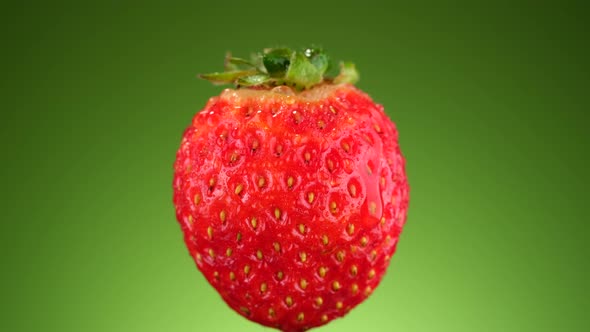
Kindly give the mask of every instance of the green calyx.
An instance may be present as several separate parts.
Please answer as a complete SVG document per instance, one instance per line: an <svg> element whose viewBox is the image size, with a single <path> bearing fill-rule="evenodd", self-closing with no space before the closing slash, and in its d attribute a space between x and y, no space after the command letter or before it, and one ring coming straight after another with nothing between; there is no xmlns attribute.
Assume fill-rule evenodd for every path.
<svg viewBox="0 0 590 332"><path fill-rule="evenodd" d="M358 81L359 75L353 63L345 62L340 62L340 71L335 74L331 59L319 48L308 48L298 51L285 48L272 48L251 56L251 60L233 57L229 52L225 57L225 71L199 75L199 77L210 81L215 84L234 84L238 87L251 87L270 88L282 85L292 86L299 90L309 89L325 82L332 82L336 84L347 83L353 84Z"/></svg>

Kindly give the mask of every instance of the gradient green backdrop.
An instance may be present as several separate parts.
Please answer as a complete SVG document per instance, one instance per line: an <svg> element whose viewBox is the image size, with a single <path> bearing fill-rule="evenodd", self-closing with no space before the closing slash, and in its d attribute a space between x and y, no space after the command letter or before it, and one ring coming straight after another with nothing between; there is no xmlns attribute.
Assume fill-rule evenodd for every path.
<svg viewBox="0 0 590 332"><path fill-rule="evenodd" d="M347 316L316 331L588 331L590 318L588 185L590 58L588 12L582 2L449 2L393 2L364 0L355 2L334 1L250 2L207 1L146 3L65 1L2 5L2 25L1 198L1 292L0 331L268 331L229 310L197 270L185 249L172 205L172 165L182 132L207 99L222 90L194 77L196 73L221 69L223 55L228 49L241 56L271 45L305 46L310 43L322 45L335 57L354 61L362 74L358 86L372 95L398 125L411 186L410 216L391 268L374 295Z"/></svg>

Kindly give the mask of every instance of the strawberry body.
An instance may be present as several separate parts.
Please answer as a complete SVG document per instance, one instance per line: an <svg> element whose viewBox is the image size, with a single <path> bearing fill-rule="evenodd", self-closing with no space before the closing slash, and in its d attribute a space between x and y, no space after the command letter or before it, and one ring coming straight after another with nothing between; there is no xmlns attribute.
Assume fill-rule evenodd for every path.
<svg viewBox="0 0 590 332"><path fill-rule="evenodd" d="M369 296L379 283L394 252L406 218L408 203L408 185L396 128L383 111L382 106L375 104L366 94L349 84L324 84L302 92L296 92L290 88L228 90L210 100L185 131L174 167L174 203L186 244L199 269L231 308L250 320L286 331L301 331L324 324L345 314Z"/></svg>

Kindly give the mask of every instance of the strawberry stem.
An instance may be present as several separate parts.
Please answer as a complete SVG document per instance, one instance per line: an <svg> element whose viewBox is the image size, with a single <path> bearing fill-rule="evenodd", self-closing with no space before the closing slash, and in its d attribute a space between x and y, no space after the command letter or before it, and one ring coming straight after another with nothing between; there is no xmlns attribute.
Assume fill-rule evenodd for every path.
<svg viewBox="0 0 590 332"><path fill-rule="evenodd" d="M271 88L276 86L285 85L291 86L299 90L309 89L317 85L327 82L332 82L336 84L347 83L353 84L358 81L359 75L354 65L349 62L340 62L340 72L334 78L329 74L333 66L331 60L322 49L310 47L299 51L286 48L276 48L266 49L261 53L253 55L251 60L233 57L231 53L227 53L224 63L225 71L199 75L199 77L210 81L215 84L234 84L238 87L257 88Z"/></svg>

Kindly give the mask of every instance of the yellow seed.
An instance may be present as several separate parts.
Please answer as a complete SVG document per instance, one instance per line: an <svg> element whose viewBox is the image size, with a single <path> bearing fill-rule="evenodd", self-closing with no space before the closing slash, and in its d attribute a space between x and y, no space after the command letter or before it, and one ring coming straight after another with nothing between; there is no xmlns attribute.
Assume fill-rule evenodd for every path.
<svg viewBox="0 0 590 332"><path fill-rule="evenodd" d="M309 162L311 158L311 154L309 152L305 152L304 156L305 160L305 161Z"/></svg>
<svg viewBox="0 0 590 332"><path fill-rule="evenodd" d="M251 269L250 265L245 265L244 268L244 274L247 275L248 275Z"/></svg>
<svg viewBox="0 0 590 332"><path fill-rule="evenodd" d="M281 215L281 211L277 208L275 208L274 213L276 219L280 219Z"/></svg>
<svg viewBox="0 0 590 332"><path fill-rule="evenodd" d="M300 282L300 286L302 289L306 289L306 288L308 284L306 280L305 279L301 279Z"/></svg>
<svg viewBox="0 0 590 332"><path fill-rule="evenodd" d="M356 276L358 273L358 269L356 265L352 265L350 269L350 273L352 276Z"/></svg>
<svg viewBox="0 0 590 332"><path fill-rule="evenodd" d="M371 260L375 260L377 255L377 254L376 250L372 250L371 253L371 257L370 255Z"/></svg>
<svg viewBox="0 0 590 332"><path fill-rule="evenodd" d="M299 124L301 121L301 114L299 112L295 111L293 111L293 116L296 124Z"/></svg>
<svg viewBox="0 0 590 332"><path fill-rule="evenodd" d="M386 244L390 244L391 240L391 236L389 235L387 235L385 241Z"/></svg>
<svg viewBox="0 0 590 332"><path fill-rule="evenodd" d="M341 145L342 145L342 148L346 151L344 152L349 152L350 148L350 147L348 143L343 141Z"/></svg>
<svg viewBox="0 0 590 332"><path fill-rule="evenodd" d="M252 142L252 150L257 150L259 146L259 141L256 139L255 138Z"/></svg>
<svg viewBox="0 0 590 332"><path fill-rule="evenodd" d="M301 322L302 321L304 320L304 313L302 312L300 312L297 317L297 320Z"/></svg>
<svg viewBox="0 0 590 332"><path fill-rule="evenodd" d="M258 182L258 187L261 188L265 185L265 178L263 177L259 177Z"/></svg>
<svg viewBox="0 0 590 332"><path fill-rule="evenodd" d="M314 201L315 195L313 192L309 192L311 193L308 193L308 201L310 204Z"/></svg>
<svg viewBox="0 0 590 332"><path fill-rule="evenodd" d="M347 232L349 235L353 235L354 231L354 224L348 224L347 231Z"/></svg>
<svg viewBox="0 0 590 332"><path fill-rule="evenodd" d="M230 158L231 163L235 163L233 162L237 161L238 157L239 156L237 152L233 152Z"/></svg>
<svg viewBox="0 0 590 332"><path fill-rule="evenodd" d="M238 184L235 189L235 194L238 195L242 192L243 188L243 185L242 184Z"/></svg>
<svg viewBox="0 0 590 332"><path fill-rule="evenodd" d="M274 242L273 245L274 248L276 252L279 252L280 250L280 244L278 242Z"/></svg>
<svg viewBox="0 0 590 332"><path fill-rule="evenodd" d="M332 201L330 204L330 209L331 213L335 214L337 211L337 206L336 202Z"/></svg>
<svg viewBox="0 0 590 332"><path fill-rule="evenodd" d="M283 146L281 145L277 145L276 148L276 153L277 155L281 155L283 150Z"/></svg>
<svg viewBox="0 0 590 332"><path fill-rule="evenodd" d="M275 317L275 312L273 308L269 308L269 309L268 313L270 317Z"/></svg>
<svg viewBox="0 0 590 332"><path fill-rule="evenodd" d="M375 215L377 206L375 202L370 202L369 204L369 208L370 214Z"/></svg>
<svg viewBox="0 0 590 332"><path fill-rule="evenodd" d="M325 267L324 268L323 266L319 268L318 273L320 277L324 278L326 274L326 270L327 271Z"/></svg>
<svg viewBox="0 0 590 332"><path fill-rule="evenodd" d="M267 283L263 282L260 286L260 290L262 293L266 292L267 288Z"/></svg>
<svg viewBox="0 0 590 332"><path fill-rule="evenodd" d="M301 252L300 254L300 258L301 262L306 262L307 258L307 256L305 252Z"/></svg>
<svg viewBox="0 0 590 332"><path fill-rule="evenodd" d="M364 293L365 295L366 296L370 295L372 291L372 288L369 286L368 285L365 289Z"/></svg>
<svg viewBox="0 0 590 332"><path fill-rule="evenodd" d="M343 308L343 302L339 301L336 303L336 308L339 310Z"/></svg>
<svg viewBox="0 0 590 332"><path fill-rule="evenodd" d="M330 104L329 108L330 110L333 114L337 114L337 113L336 109L332 106Z"/></svg>
<svg viewBox="0 0 590 332"><path fill-rule="evenodd" d="M278 271L280 272L277 272L277 278L280 280L282 280L284 276L284 273L282 271Z"/></svg>
<svg viewBox="0 0 590 332"><path fill-rule="evenodd" d="M256 257L260 260L262 260L263 256L262 252L261 250L257 250L256 255Z"/></svg>
<svg viewBox="0 0 590 332"><path fill-rule="evenodd" d="M251 312L250 311L249 309L243 306L241 306L240 309L240 311L249 316Z"/></svg>
<svg viewBox="0 0 590 332"><path fill-rule="evenodd" d="M357 191L356 186L354 184L350 184L349 187L349 191L352 197L356 197Z"/></svg>
<svg viewBox="0 0 590 332"><path fill-rule="evenodd" d="M381 133L381 129L379 125L378 124L374 124L374 128L377 133Z"/></svg>
<svg viewBox="0 0 590 332"><path fill-rule="evenodd" d="M234 272L230 272L229 275L230 280L233 281L235 280L235 274Z"/></svg>
<svg viewBox="0 0 590 332"><path fill-rule="evenodd" d="M322 238L322 243L325 245L327 245L329 241L327 235L323 235Z"/></svg>
<svg viewBox="0 0 590 332"><path fill-rule="evenodd" d="M200 203L202 198L201 198L200 194L196 194L194 197L194 204L197 205Z"/></svg>
<svg viewBox="0 0 590 332"><path fill-rule="evenodd" d="M322 314L321 319L322 322L327 322L328 320L328 316L326 314Z"/></svg>
<svg viewBox="0 0 590 332"><path fill-rule="evenodd" d="M325 122L323 120L319 120L318 123L319 130L320 129L324 129L325 127Z"/></svg>
<svg viewBox="0 0 590 332"><path fill-rule="evenodd" d="M197 262L201 262L202 260L202 255L199 253L197 253L195 257L196 257Z"/></svg>
<svg viewBox="0 0 590 332"><path fill-rule="evenodd" d="M334 169L334 164L332 160L330 159L328 160L327 161L327 166L329 170L329 171L333 171Z"/></svg>
<svg viewBox="0 0 590 332"><path fill-rule="evenodd" d="M358 285L356 284L352 284L351 290L352 290L353 295L356 295L358 292Z"/></svg>
<svg viewBox="0 0 590 332"><path fill-rule="evenodd" d="M332 284L332 289L335 291L339 290L341 287L340 283L338 281L334 281Z"/></svg>
<svg viewBox="0 0 590 332"><path fill-rule="evenodd" d="M209 187L212 188L215 184L215 180L214 178L210 178L209 183Z"/></svg>
<svg viewBox="0 0 590 332"><path fill-rule="evenodd" d="M381 220L380 219L382 225L384 225L386 220L385 217L382 217Z"/></svg>
<svg viewBox="0 0 590 332"><path fill-rule="evenodd" d="M220 213L220 220L223 222L221 223L225 223L226 219L226 211L224 210L223 209Z"/></svg>
<svg viewBox="0 0 590 332"><path fill-rule="evenodd" d="M287 184L290 189L292 187L294 183L294 179L293 177L289 177L287 181Z"/></svg>
<svg viewBox="0 0 590 332"><path fill-rule="evenodd" d="M317 297L315 300L315 302L317 306L321 306L323 303L323 298L321 297Z"/></svg>
<svg viewBox="0 0 590 332"><path fill-rule="evenodd" d="M346 159L342 162L344 162L344 167L347 172L352 172L352 168L351 161L350 159Z"/></svg>
<svg viewBox="0 0 590 332"><path fill-rule="evenodd" d="M285 302L288 307L291 307L293 304L293 300L291 296L287 296L285 299Z"/></svg>
<svg viewBox="0 0 590 332"><path fill-rule="evenodd" d="M193 224L193 219L192 215L189 215L188 218L189 223L192 224Z"/></svg>
<svg viewBox="0 0 590 332"><path fill-rule="evenodd" d="M368 278L371 279L374 277L375 277L376 272L374 271L376 270L372 269L369 271Z"/></svg>
<svg viewBox="0 0 590 332"><path fill-rule="evenodd" d="M213 258L215 257L215 253L214 253L213 249L209 249L208 252L209 256Z"/></svg>
<svg viewBox="0 0 590 332"><path fill-rule="evenodd" d="M303 224L299 224L299 231L301 234L305 234L305 225Z"/></svg>
<svg viewBox="0 0 590 332"><path fill-rule="evenodd" d="M213 275L215 279L219 279L219 272L218 271L214 271Z"/></svg>
<svg viewBox="0 0 590 332"><path fill-rule="evenodd" d="M236 238L238 242L240 242L242 237L241 232L238 232Z"/></svg>
<svg viewBox="0 0 590 332"><path fill-rule="evenodd" d="M385 179L386 181L385 177L382 176L380 182L380 184L382 187L385 186Z"/></svg>
<svg viewBox="0 0 590 332"><path fill-rule="evenodd" d="M361 246L365 247L368 243L368 239L364 236L363 236L360 241L361 245Z"/></svg>
<svg viewBox="0 0 590 332"><path fill-rule="evenodd" d="M231 248L227 248L226 252L226 256L229 257L232 255L232 250Z"/></svg>
<svg viewBox="0 0 590 332"><path fill-rule="evenodd" d="M210 225L207 229L207 232L209 239L212 239L213 235L213 230L211 226Z"/></svg>
<svg viewBox="0 0 590 332"><path fill-rule="evenodd" d="M257 218L255 217L254 216L251 220L251 224L254 229L258 228L257 227Z"/></svg>
<svg viewBox="0 0 590 332"><path fill-rule="evenodd" d="M344 251L338 251L336 254L336 258L338 262L343 262L345 254Z"/></svg>

